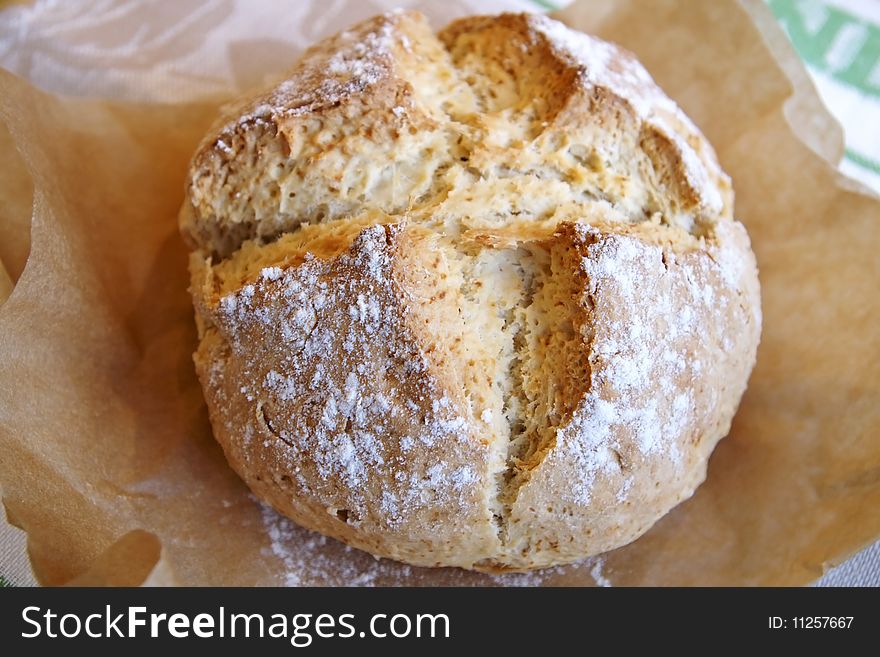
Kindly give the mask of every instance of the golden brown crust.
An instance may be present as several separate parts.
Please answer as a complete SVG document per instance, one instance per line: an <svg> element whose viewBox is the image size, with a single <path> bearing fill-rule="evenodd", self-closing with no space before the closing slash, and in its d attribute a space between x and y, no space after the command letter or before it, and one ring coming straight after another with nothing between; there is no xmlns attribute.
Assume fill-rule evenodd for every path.
<svg viewBox="0 0 880 657"><path fill-rule="evenodd" d="M370 146L376 158L390 157L402 135L430 131L436 126L430 116L412 100L413 87L396 72L421 37L432 34L418 14L394 13L373 18L310 48L285 80L265 93L232 107L203 141L193 158L188 196L191 201L182 220L182 231L191 247L227 256L247 238L272 236L303 221L331 219L358 211L365 201L362 192L345 200L338 189L344 182L339 174L338 159L356 154L363 146ZM298 196L280 188L277 179L281 174L294 180L294 187L302 187ZM315 184L328 194L307 194L310 184ZM392 197L388 211L403 209Z"/></svg>
<svg viewBox="0 0 880 657"><path fill-rule="evenodd" d="M660 245L632 236L601 232L583 225L564 225L553 239L573 270L579 268L578 313L572 313L582 338L590 376L579 380L569 404L575 411L561 421L529 462L523 464L507 523L501 562L504 567L526 568L576 560L584 554L598 554L633 541L678 503L689 497L704 478L708 458L718 441L726 435L751 371L760 328L759 301L753 262L744 230L737 223L724 248L734 251L735 267L714 249L683 252L668 245Z"/></svg>
<svg viewBox="0 0 880 657"><path fill-rule="evenodd" d="M259 496L304 525L371 552L422 565L472 565L497 543L481 482L486 480L487 450L474 426L461 386L431 360L409 327L412 312L406 296L421 293L417 285L407 284L418 241L397 226L378 226L364 230L349 248L330 260L309 259L299 266L266 270L259 280L211 305L209 328L196 356L197 369L205 388L215 433L233 467Z"/></svg>
<svg viewBox="0 0 880 657"><path fill-rule="evenodd" d="M570 31L547 17L523 14L467 18L455 22L435 36L418 13L401 12L376 17L309 49L287 79L263 95L234 107L203 142L192 161L188 200L181 218L182 230L191 247L226 257L248 239L270 239L301 224L335 220L372 208L391 214L436 210L438 199L461 205L457 190L476 180L487 196L511 191L499 181L521 184L517 176L564 183L567 195L607 201L636 223L655 213L695 234L709 234L718 215L731 217L730 183L718 166L710 146L683 113L660 90L630 54L613 45Z"/></svg>
<svg viewBox="0 0 880 657"><path fill-rule="evenodd" d="M486 569L527 569L572 561L632 541L703 481L708 455L728 429L754 362L761 321L756 267L744 228L733 220L731 188L703 137L627 52L541 17L521 15L464 18L434 36L418 14L396 13L370 20L309 50L286 83L234 111L208 136L194 158L181 227L191 246L192 291L202 340L195 358L217 438L232 465L257 495L304 526L382 556L417 564Z"/></svg>

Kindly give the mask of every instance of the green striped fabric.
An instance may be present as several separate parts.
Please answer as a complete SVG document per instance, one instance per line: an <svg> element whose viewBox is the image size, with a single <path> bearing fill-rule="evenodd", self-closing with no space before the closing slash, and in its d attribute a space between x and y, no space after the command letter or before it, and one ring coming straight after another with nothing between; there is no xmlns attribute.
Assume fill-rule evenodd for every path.
<svg viewBox="0 0 880 657"><path fill-rule="evenodd" d="M807 64L858 90L867 96L880 97L880 68L880 28L867 20L832 5L819 2L799 2L795 0L769 0L770 7L792 40L796 48Z"/></svg>
<svg viewBox="0 0 880 657"><path fill-rule="evenodd" d="M826 103L843 125L846 133L846 163L853 166L843 168L880 190L880 3L872 2L809 0L769 0L769 4L811 72ZM858 168L874 175L858 176Z"/></svg>

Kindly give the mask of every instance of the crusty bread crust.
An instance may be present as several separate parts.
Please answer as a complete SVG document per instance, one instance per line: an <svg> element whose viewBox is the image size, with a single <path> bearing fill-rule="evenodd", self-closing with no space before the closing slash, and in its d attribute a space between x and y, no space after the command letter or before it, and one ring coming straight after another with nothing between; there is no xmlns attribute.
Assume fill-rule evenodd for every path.
<svg viewBox="0 0 880 657"><path fill-rule="evenodd" d="M192 290L201 340L195 359L217 438L232 465L258 496L301 524L366 551L418 565L521 570L569 562L631 542L702 483L709 455L730 424L754 363L761 322L757 271L744 228L732 218L732 191L707 141L628 53L542 17L510 14L458 20L435 36L419 14L400 12L378 17L311 48L284 83L236 108L213 129L194 156L181 225L191 253Z"/></svg>

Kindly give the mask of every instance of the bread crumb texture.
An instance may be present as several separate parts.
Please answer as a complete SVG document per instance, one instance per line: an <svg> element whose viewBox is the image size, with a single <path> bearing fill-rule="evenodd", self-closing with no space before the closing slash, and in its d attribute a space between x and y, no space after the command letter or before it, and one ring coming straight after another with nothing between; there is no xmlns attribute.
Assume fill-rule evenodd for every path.
<svg viewBox="0 0 880 657"><path fill-rule="evenodd" d="M310 49L285 80L256 98L230 108L198 149L192 163L180 227L191 249L190 265L200 344L195 359L216 436L230 463L256 494L299 524L372 553L417 565L517 571L571 562L631 542L699 486L715 443L727 433L755 360L761 320L757 270L744 227L733 219L731 186L707 141L629 53L542 16L517 14L459 19L435 35L419 13L395 12L369 20Z"/></svg>

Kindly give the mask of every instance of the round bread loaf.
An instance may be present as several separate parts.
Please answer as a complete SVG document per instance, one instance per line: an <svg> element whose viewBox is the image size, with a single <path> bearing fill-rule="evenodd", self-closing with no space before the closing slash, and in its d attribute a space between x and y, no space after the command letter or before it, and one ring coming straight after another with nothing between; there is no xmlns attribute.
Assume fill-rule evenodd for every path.
<svg viewBox="0 0 880 657"><path fill-rule="evenodd" d="M761 321L757 271L745 229L732 218L732 188L704 137L628 52L542 16L510 14L459 19L435 35L418 13L396 12L366 21L309 49L284 82L230 111L207 136L192 161L181 225L191 252L192 292L201 340L195 359L216 437L232 466L257 496L303 526L377 555L419 565L521 570L569 562L632 542L702 483L712 448L727 432L754 363Z"/></svg>

